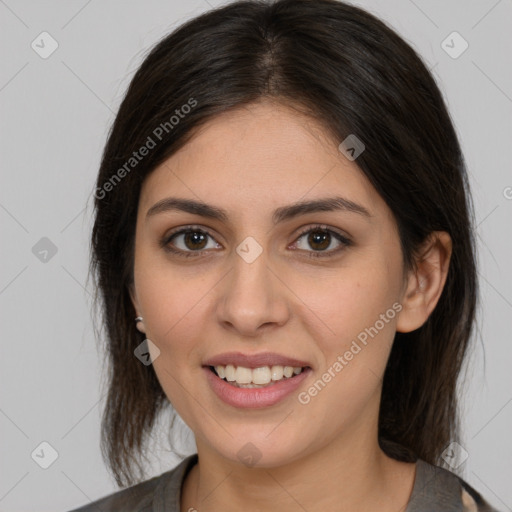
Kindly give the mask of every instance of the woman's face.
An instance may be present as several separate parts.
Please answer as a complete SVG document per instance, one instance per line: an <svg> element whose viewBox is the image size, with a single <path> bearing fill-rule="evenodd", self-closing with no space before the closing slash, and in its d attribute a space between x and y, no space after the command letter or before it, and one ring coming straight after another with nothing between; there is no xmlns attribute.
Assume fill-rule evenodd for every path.
<svg viewBox="0 0 512 512"><path fill-rule="evenodd" d="M281 106L263 102L214 118L195 135L191 142L155 170L143 184L137 217L133 299L147 336L161 351L152 364L169 401L193 431L199 448L232 460L271 468L343 442L356 444L376 436L381 381L396 329L405 285L400 244L395 222L387 206L352 160L346 158L315 122ZM267 388L240 389L212 374L208 362L219 355L222 366L269 367L262 370L234 370L238 380L278 378ZM349 200L354 208L309 209L283 210L295 204L336 199ZM226 215L221 219L173 207L170 198L200 203ZM309 366L298 376L280 380L280 366ZM262 355L262 359L237 359L231 354ZM190 226L192 233L171 235Z"/></svg>

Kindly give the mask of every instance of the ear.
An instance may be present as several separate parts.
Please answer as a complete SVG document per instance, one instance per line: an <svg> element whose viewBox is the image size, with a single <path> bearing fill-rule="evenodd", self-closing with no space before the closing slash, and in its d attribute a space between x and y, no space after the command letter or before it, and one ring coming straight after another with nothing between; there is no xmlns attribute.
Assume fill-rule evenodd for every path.
<svg viewBox="0 0 512 512"><path fill-rule="evenodd" d="M452 241L450 235L443 231L435 231L429 236L420 249L417 256L415 268L411 269L408 274L401 302L403 308L398 315L396 328L398 332L409 332L419 328L425 323L437 304L443 290L447 277L452 250Z"/></svg>
<svg viewBox="0 0 512 512"><path fill-rule="evenodd" d="M128 288L130 296L137 318L140 317L142 318L141 309L140 311L139 302L135 290L133 281ZM136 327L140 332L145 334L146 332L145 326L143 320L141 320L136 322Z"/></svg>

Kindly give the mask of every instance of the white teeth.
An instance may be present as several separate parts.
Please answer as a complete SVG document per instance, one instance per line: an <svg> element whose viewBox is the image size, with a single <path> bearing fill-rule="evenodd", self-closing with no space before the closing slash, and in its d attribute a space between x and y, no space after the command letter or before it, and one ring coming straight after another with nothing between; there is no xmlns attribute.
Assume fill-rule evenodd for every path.
<svg viewBox="0 0 512 512"><path fill-rule="evenodd" d="M220 378L228 381L239 387L245 387L249 388L258 387L262 387L268 385L272 385L275 381L279 381L285 378L290 378L301 373L303 369L302 367L296 367L275 365L271 367L267 366L252 369L240 366L237 367L231 364L225 366L221 365L215 366L215 371Z"/></svg>
<svg viewBox="0 0 512 512"><path fill-rule="evenodd" d="M252 382L252 370L248 368L241 367L237 367L235 374L235 381L240 384L248 384Z"/></svg>
<svg viewBox="0 0 512 512"><path fill-rule="evenodd" d="M225 368L225 377L227 380L227 381L231 382L235 381L235 367L232 365L227 365Z"/></svg>
<svg viewBox="0 0 512 512"><path fill-rule="evenodd" d="M271 371L269 367L262 367L260 368L256 368L252 370L252 381L254 384L258 384L262 385L270 383L271 379Z"/></svg>
<svg viewBox="0 0 512 512"><path fill-rule="evenodd" d="M272 378L273 381L277 381L282 379L283 377L283 366L272 366L271 372Z"/></svg>

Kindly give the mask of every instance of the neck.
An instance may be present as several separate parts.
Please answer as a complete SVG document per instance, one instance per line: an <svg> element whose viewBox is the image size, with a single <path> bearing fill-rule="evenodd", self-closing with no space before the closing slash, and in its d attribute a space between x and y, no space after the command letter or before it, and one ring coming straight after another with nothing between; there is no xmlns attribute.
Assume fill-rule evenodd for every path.
<svg viewBox="0 0 512 512"><path fill-rule="evenodd" d="M386 456L379 447L375 428L370 428L362 436L360 429L356 438L349 439L342 435L320 449L279 466L265 468L249 467L225 458L200 443L197 444L199 460L198 464L192 468L183 485L181 509L205 512L233 512L241 510L259 510L284 512L302 510L310 512L333 510L341 512L371 510L388 511L405 510L411 494L415 475L415 464L399 462Z"/></svg>

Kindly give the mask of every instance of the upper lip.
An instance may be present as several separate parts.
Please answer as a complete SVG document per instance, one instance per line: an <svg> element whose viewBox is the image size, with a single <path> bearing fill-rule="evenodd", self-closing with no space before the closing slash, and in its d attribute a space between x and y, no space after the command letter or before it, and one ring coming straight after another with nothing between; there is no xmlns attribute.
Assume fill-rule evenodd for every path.
<svg viewBox="0 0 512 512"><path fill-rule="evenodd" d="M244 354L240 352L229 352L216 355L204 362L204 366L225 366L229 364L236 366L240 366L248 368L256 368L266 366L275 366L308 367L311 365L307 362L276 353L268 352L256 354Z"/></svg>

